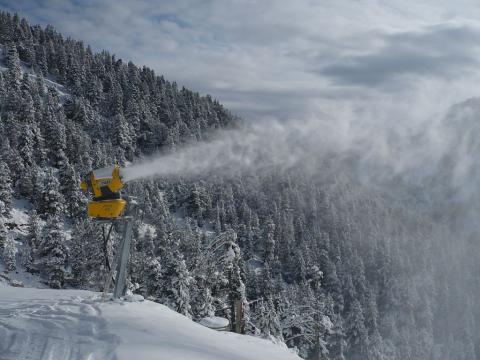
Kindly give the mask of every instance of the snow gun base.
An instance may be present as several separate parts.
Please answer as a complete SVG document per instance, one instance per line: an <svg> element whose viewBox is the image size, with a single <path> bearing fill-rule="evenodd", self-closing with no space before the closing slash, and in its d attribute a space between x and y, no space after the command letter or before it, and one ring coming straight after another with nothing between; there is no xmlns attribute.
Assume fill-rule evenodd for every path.
<svg viewBox="0 0 480 360"><path fill-rule="evenodd" d="M113 200L91 201L88 205L88 216L93 218L108 219L112 219L120 217L122 215L126 205L126 201L123 199L111 199Z"/></svg>

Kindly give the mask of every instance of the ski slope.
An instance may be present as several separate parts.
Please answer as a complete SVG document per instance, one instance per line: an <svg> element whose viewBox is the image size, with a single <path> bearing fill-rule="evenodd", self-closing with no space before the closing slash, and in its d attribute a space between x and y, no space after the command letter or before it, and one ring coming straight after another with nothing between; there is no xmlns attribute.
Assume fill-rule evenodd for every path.
<svg viewBox="0 0 480 360"><path fill-rule="evenodd" d="M183 359L187 360L226 359L236 360L257 359L294 360L300 358L289 350L266 340L253 337L215 331L198 324L160 304L148 301L135 302L119 301L102 301L99 293L77 290L61 290L17 288L0 285L0 360L123 360L132 359L136 360Z"/></svg>

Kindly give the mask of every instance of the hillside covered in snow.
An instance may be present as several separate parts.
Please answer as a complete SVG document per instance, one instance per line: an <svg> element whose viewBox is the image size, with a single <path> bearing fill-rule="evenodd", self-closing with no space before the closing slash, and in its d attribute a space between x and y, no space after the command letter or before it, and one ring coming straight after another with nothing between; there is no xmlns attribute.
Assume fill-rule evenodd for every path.
<svg viewBox="0 0 480 360"><path fill-rule="evenodd" d="M3 286L0 283L0 360L66 360L127 360L131 359L154 360L185 360L189 359L208 360L265 360L269 359L284 360L300 359L283 345L276 345L269 341L253 337L212 330L196 323L162 305L149 301L102 301L101 294L77 290L26 289Z"/></svg>

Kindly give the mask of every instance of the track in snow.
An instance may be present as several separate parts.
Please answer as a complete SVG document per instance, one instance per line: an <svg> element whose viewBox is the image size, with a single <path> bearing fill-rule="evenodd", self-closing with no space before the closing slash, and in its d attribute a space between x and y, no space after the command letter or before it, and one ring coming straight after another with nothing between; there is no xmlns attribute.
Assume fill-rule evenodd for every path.
<svg viewBox="0 0 480 360"><path fill-rule="evenodd" d="M60 300L53 302L49 300L36 300L20 301L13 303L0 300L0 360L101 360L116 360L114 350L119 340L116 336L108 333L105 319L101 319L101 311L94 301L82 298L74 298L69 300Z"/></svg>

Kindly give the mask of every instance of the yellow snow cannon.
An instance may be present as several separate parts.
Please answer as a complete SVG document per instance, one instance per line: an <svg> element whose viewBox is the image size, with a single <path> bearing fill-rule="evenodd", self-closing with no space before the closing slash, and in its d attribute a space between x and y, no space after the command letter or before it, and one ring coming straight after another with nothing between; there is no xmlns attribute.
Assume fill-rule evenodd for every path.
<svg viewBox="0 0 480 360"><path fill-rule="evenodd" d="M121 198L120 190L123 188L123 184L119 166L115 165L110 167L103 168L91 171L81 183L81 189L86 193L90 192L93 194L93 198L88 204L88 216L101 219L114 219L122 216L127 202Z"/></svg>

